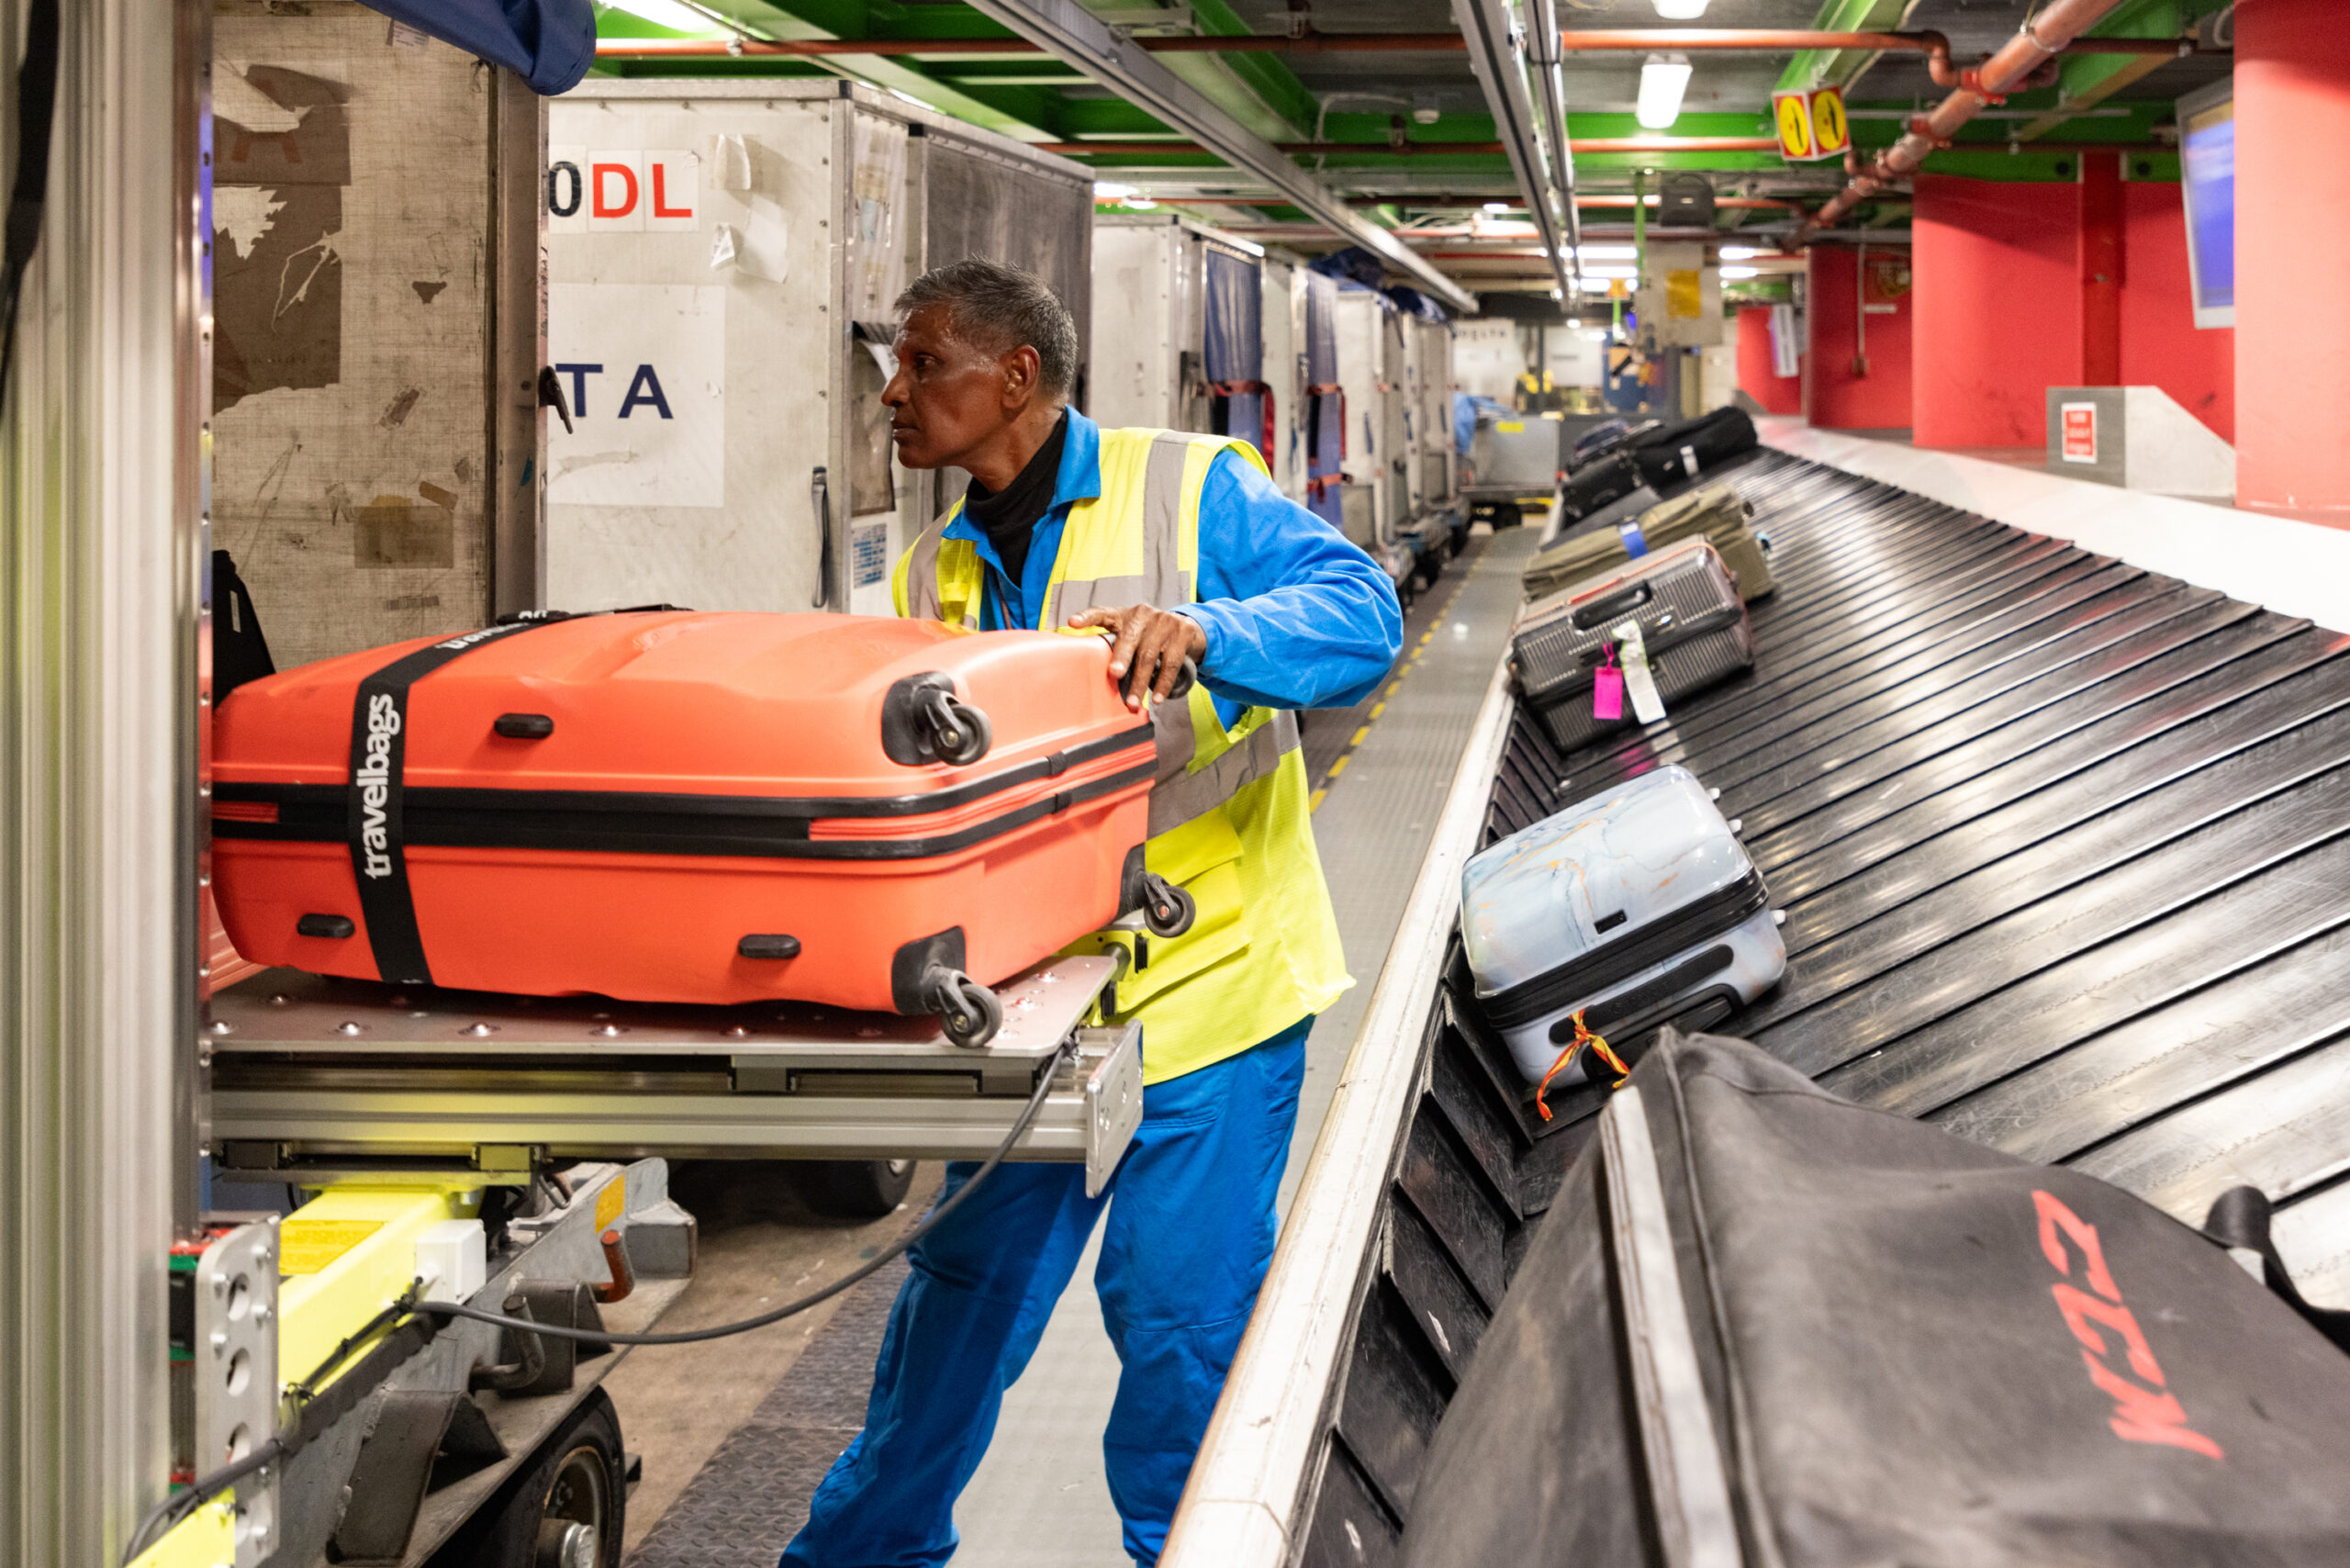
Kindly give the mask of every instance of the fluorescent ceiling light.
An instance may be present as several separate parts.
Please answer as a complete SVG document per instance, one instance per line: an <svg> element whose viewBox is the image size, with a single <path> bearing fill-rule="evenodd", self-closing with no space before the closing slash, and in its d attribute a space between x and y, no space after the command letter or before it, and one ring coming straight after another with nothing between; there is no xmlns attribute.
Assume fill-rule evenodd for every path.
<svg viewBox="0 0 2350 1568"><path fill-rule="evenodd" d="M660 27L676 31L689 33L705 33L719 30L711 17L677 0L608 0L611 6Z"/></svg>
<svg viewBox="0 0 2350 1568"><path fill-rule="evenodd" d="M1585 265L1581 271L1586 279L1635 279L1638 274L1636 267L1627 265L1614 265L1604 264L1595 266Z"/></svg>
<svg viewBox="0 0 2350 1568"><path fill-rule="evenodd" d="M1670 129L1678 118L1692 67L1683 55L1650 55L1641 71L1635 115L1640 127L1654 130Z"/></svg>
<svg viewBox="0 0 2350 1568"><path fill-rule="evenodd" d="M1655 11L1662 19L1676 21L1694 20L1704 17L1709 0L1653 0Z"/></svg>
<svg viewBox="0 0 2350 1568"><path fill-rule="evenodd" d="M1638 256L1637 247L1629 245L1595 244L1583 244L1576 247L1576 255L1583 261L1631 261Z"/></svg>
<svg viewBox="0 0 2350 1568"><path fill-rule="evenodd" d="M1586 274L1581 278L1580 286L1583 293L1605 295L1608 290L1608 281Z"/></svg>
<svg viewBox="0 0 2350 1568"><path fill-rule="evenodd" d="M1135 185L1108 181L1096 181L1093 185L1093 194L1096 200L1121 201L1136 194Z"/></svg>
<svg viewBox="0 0 2350 1568"><path fill-rule="evenodd" d="M1483 204L1483 210L1488 213L1502 213L1510 210L1510 204L1503 201L1490 201Z"/></svg>
<svg viewBox="0 0 2350 1568"><path fill-rule="evenodd" d="M1726 280L1750 279L1761 275L1761 269L1751 266L1726 266L1720 269L1720 276Z"/></svg>
<svg viewBox="0 0 2350 1568"><path fill-rule="evenodd" d="M1723 261L1742 261L1753 258L1763 253L1759 249L1746 246L1723 246L1718 254Z"/></svg>
<svg viewBox="0 0 2350 1568"><path fill-rule="evenodd" d="M1126 198L1124 205L1132 210L1142 211L1153 210L1158 206L1158 202L1146 196L1136 196Z"/></svg>

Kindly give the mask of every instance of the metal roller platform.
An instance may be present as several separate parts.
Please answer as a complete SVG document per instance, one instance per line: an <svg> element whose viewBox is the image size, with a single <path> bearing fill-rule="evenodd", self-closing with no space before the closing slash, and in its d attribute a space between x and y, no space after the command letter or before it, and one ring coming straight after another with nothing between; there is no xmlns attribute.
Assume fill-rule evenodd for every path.
<svg viewBox="0 0 2350 1568"><path fill-rule="evenodd" d="M1139 1027L1082 1028L1080 1023L1117 970L1113 958L1057 957L996 987L1005 1013L1002 1032L979 1048L951 1043L933 1018L855 1013L796 1003L709 1007L621 1002L600 997L535 998L391 986L272 969L214 997L205 1041L212 1074L207 1134L226 1172L302 1182L460 1165L525 1181L533 1158L730 1157L980 1159L1000 1145L1051 1062L1058 1081L1009 1159L1083 1161L1097 1190L1130 1142L1142 1105ZM1074 1035L1074 1058L1057 1056Z"/></svg>
<svg viewBox="0 0 2350 1568"><path fill-rule="evenodd" d="M2064 1163L2120 1184L2192 1224L2224 1188L2251 1182L2277 1202L2280 1248L2317 1299L2350 1296L2350 637L1823 465L1766 450L1729 473L1771 543L1775 594L1752 608L1760 657L1751 674L1676 705L1664 722L1561 757L1497 680L1348 1073L1351 1094L1324 1137L1165 1562L1376 1565L1392 1560L1437 1423L1566 1167L1592 1134L1604 1087L1552 1092L1548 1123L1477 1008L1454 928L1460 862L1479 847L1647 767L1680 762L1718 790L1784 911L1790 967L1781 986L1739 1014L1687 1021L1749 1038L1841 1093L2031 1159ZM1347 1292L1348 1316L1315 1308Z"/></svg>

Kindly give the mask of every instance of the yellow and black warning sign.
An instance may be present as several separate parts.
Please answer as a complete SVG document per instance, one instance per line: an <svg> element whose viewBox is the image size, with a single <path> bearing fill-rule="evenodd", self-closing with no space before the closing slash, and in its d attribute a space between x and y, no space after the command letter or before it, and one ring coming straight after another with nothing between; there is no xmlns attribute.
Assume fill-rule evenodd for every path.
<svg viewBox="0 0 2350 1568"><path fill-rule="evenodd" d="M1851 146L1849 119L1840 88L1826 86L1806 91L1774 94L1775 128L1782 155L1790 162L1805 162L1840 156Z"/></svg>

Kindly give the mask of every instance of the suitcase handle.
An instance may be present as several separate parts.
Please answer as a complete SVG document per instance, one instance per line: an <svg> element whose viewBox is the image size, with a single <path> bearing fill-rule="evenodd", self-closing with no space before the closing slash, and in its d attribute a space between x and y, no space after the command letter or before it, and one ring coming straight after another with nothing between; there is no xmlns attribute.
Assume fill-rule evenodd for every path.
<svg viewBox="0 0 2350 1568"><path fill-rule="evenodd" d="M1573 628L1578 631L1587 631L1616 619L1650 602L1654 597L1654 587L1648 583L1639 583L1573 610L1571 619Z"/></svg>

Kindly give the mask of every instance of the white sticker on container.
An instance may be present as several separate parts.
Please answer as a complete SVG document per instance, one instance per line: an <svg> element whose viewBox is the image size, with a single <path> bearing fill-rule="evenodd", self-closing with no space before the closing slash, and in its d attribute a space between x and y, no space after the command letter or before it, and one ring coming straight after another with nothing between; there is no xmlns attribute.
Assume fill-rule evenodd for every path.
<svg viewBox="0 0 2350 1568"><path fill-rule="evenodd" d="M557 504L717 508L724 505L725 287L627 284L556 284L548 288L549 357L573 414L574 431L552 428L548 433L549 501Z"/></svg>

